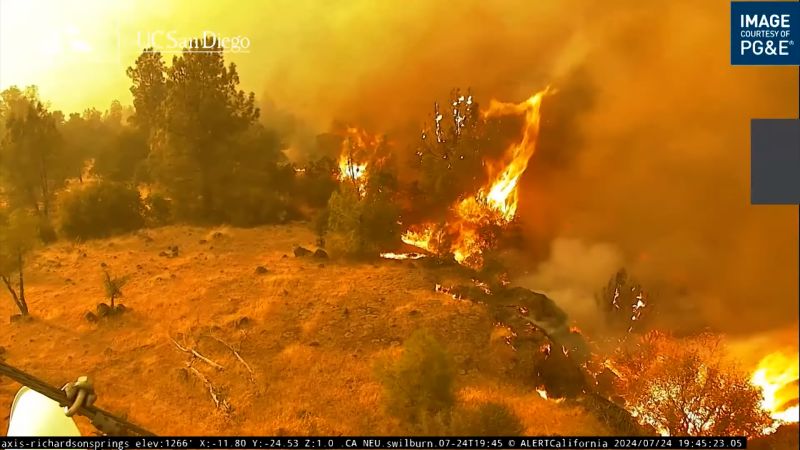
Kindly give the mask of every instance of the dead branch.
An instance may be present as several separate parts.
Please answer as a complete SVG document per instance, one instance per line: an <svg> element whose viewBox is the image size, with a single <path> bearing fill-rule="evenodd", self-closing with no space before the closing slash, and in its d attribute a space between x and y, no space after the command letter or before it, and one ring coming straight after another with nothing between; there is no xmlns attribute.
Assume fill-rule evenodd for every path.
<svg viewBox="0 0 800 450"><path fill-rule="evenodd" d="M227 400L223 398L221 394L214 386L209 379L194 367L188 364L188 370L190 371L202 381L207 388L214 403L216 408L221 410L227 413L231 411L231 407Z"/></svg>
<svg viewBox="0 0 800 450"><path fill-rule="evenodd" d="M223 366L208 358L203 355L193 348L190 348L183 346L177 342L174 338L170 337L170 339L177 348L185 353L189 353L201 360L205 362L218 370L224 370Z"/></svg>
<svg viewBox="0 0 800 450"><path fill-rule="evenodd" d="M209 335L209 337L227 347L244 366L248 371L252 375L254 375L254 371L250 366L243 358L237 350L232 345L213 335Z"/></svg>

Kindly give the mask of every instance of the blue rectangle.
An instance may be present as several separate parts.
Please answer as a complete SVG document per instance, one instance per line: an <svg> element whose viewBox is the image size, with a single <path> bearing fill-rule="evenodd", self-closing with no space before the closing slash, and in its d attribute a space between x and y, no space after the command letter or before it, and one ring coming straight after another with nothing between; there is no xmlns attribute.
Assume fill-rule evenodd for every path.
<svg viewBox="0 0 800 450"><path fill-rule="evenodd" d="M770 1L768 2L731 2L731 65L800 65L800 2L782 2Z"/></svg>

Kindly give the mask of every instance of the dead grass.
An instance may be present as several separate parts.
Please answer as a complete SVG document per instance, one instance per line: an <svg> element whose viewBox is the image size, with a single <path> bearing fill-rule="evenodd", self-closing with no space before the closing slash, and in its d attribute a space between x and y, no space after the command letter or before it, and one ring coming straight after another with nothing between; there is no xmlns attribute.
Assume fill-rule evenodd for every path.
<svg viewBox="0 0 800 450"><path fill-rule="evenodd" d="M293 244L313 247L314 234L302 224L248 229L223 228L211 230L184 226L159 228L114 238L77 244L61 242L38 251L28 264L26 289L34 321L2 326L0 341L7 361L57 385L87 373L96 379L100 406L121 414L159 434L389 434L403 431L381 408L381 390L372 372L376 359L398 353L405 338L418 328L429 328L454 357L459 374L460 397L466 402L501 401L511 406L531 433L606 434L604 428L581 410L546 401L503 378L504 345L484 307L437 294L425 269L398 262L352 263L293 257ZM121 302L133 310L122 316L95 325L85 321L82 314L103 300L102 263L116 275L130 275ZM221 372L197 360L193 364L225 395L234 409L230 415L216 411L207 390L200 381L181 373L188 357L168 340L179 333L192 341L199 352L225 367ZM9 405L18 386L0 379L0 402ZM228 347L208 337L210 333L235 347L255 373L253 377ZM0 321L13 314L11 301L1 298ZM158 255L175 244L179 248L176 258ZM265 266L269 272L255 275L256 266Z"/></svg>

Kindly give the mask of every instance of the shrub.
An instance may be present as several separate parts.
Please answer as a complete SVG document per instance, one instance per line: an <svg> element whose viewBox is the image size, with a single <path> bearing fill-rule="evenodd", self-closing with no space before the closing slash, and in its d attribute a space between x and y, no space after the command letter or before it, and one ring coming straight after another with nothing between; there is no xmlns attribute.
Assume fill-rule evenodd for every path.
<svg viewBox="0 0 800 450"><path fill-rule="evenodd" d="M397 239L397 209L389 199L375 195L368 195L363 198L351 186L343 185L340 189L332 194L328 204L327 219L327 236L326 240L331 251L334 255L357 256L362 256L378 252Z"/></svg>
<svg viewBox="0 0 800 450"><path fill-rule="evenodd" d="M144 201L144 214L146 223L150 226L161 226L170 223L172 219L172 203L167 197L162 194L157 192L152 192Z"/></svg>
<svg viewBox="0 0 800 450"><path fill-rule="evenodd" d="M447 354L435 338L425 331L417 331L409 337L405 344L403 354L399 360L378 368L378 377L383 385L387 411L394 416L411 425L419 425L434 418L449 414L454 402L454 371Z"/></svg>
<svg viewBox="0 0 800 450"><path fill-rule="evenodd" d="M39 238L44 244L48 244L56 241L58 237L55 228L50 220L43 216L38 218L38 234Z"/></svg>
<svg viewBox="0 0 800 450"><path fill-rule="evenodd" d="M88 184L73 190L62 193L59 200L60 230L69 238L87 239L106 237L114 234L128 232L142 227L144 223L142 202L138 190L134 187L119 183L100 181L100 182Z"/></svg>
<svg viewBox="0 0 800 450"><path fill-rule="evenodd" d="M490 402L482 404L476 407L467 407L457 410L453 415L451 427L452 434L457 435L498 436L521 436L525 429L518 416L506 406L502 404Z"/></svg>

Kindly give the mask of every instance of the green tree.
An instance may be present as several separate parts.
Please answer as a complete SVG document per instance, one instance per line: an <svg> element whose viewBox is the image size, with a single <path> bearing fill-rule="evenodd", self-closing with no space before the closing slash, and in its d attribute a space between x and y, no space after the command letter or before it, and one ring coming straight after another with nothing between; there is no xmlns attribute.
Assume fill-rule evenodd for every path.
<svg viewBox="0 0 800 450"><path fill-rule="evenodd" d="M29 312L25 295L23 270L25 257L35 245L37 224L36 219L23 210L15 210L9 214L5 212L0 212L0 278L7 289L22 316L27 316ZM12 279L15 272L17 276L16 286Z"/></svg>
<svg viewBox="0 0 800 450"><path fill-rule="evenodd" d="M131 92L133 96L133 102L135 111L130 120L147 136L162 123L163 109L167 94L166 66L160 53L149 47L137 58L133 66L126 69L126 74L132 81Z"/></svg>
<svg viewBox="0 0 800 450"><path fill-rule="evenodd" d="M219 220L225 214L220 209L220 193L226 190L225 182L235 164L240 161L235 153L237 140L257 119L259 112L255 105L253 93L248 94L238 89L239 77L235 64L226 65L221 49L218 45L213 52L200 53L187 50L173 58L172 65L166 69L165 95L161 111L155 107L158 91L157 74L161 69L160 58L142 55L137 62L137 68L129 71L134 83L134 92L137 120L142 121L146 111L148 125L154 129L150 134L150 165L155 181L163 186L175 203L177 213L187 218Z"/></svg>
<svg viewBox="0 0 800 450"><path fill-rule="evenodd" d="M61 146L61 137L56 127L56 121L61 115L54 116L39 98L36 89L32 87L22 91L14 86L0 93L0 172L0 179L3 191L10 205L15 208L22 207L34 209L45 217L49 217L51 200L55 189L63 183L65 177L59 176L55 166L59 160L59 153Z"/></svg>

